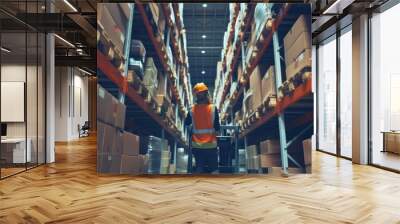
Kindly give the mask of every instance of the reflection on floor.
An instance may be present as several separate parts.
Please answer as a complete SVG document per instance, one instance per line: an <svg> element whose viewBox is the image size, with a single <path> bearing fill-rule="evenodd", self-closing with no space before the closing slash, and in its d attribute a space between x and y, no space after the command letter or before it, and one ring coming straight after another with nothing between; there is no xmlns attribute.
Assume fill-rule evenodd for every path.
<svg viewBox="0 0 400 224"><path fill-rule="evenodd" d="M0 223L161 223L386 223L398 223L400 219L400 200L394 200L400 197L400 175L395 173L369 166L355 165L350 161L319 152L313 152L313 174L300 174L292 175L287 178L270 175L210 176L157 176L97 175L96 170L96 138L85 138L79 141L56 146L56 163L42 166L0 181Z"/></svg>
<svg viewBox="0 0 400 224"><path fill-rule="evenodd" d="M5 165L5 167L2 167L0 171L1 173L1 178L4 178L21 172L26 170L37 166L36 163L28 163L25 168L25 164L17 164L19 165L11 164Z"/></svg>
<svg viewBox="0 0 400 224"><path fill-rule="evenodd" d="M3 178L17 173L25 170L25 167L22 168L18 167L16 168L1 168L1 177Z"/></svg>
<svg viewBox="0 0 400 224"><path fill-rule="evenodd" d="M373 155L373 164L379 165L385 167L386 167L400 171L400 155L398 154L393 153L389 152L383 152L376 150Z"/></svg>

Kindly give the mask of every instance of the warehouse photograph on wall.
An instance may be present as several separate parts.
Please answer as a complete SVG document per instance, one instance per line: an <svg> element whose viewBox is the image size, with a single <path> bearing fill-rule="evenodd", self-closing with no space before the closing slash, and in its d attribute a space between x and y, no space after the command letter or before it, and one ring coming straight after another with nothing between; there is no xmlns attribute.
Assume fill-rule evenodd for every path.
<svg viewBox="0 0 400 224"><path fill-rule="evenodd" d="M131 175L154 174L268 174L286 175L311 172L311 149L314 144L314 78L311 74L312 59L311 42L311 9L309 4L279 3L136 3L98 3L97 9L97 172L101 174L127 174Z"/></svg>

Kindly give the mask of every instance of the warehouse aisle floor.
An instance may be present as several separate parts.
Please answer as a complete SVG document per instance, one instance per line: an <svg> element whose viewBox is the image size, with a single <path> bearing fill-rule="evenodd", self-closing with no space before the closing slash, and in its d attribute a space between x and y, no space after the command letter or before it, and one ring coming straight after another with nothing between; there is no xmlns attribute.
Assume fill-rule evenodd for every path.
<svg viewBox="0 0 400 224"><path fill-rule="evenodd" d="M40 167L7 179L0 181L0 223L34 223L38 222L85 223L175 223L248 223L252 222L265 223L336 223L341 222L400 223L400 175L368 166L352 165L350 161L336 158L316 151L313 155L313 174L297 174L288 178L271 176L195 177L141 177L119 176L97 176L96 171L96 141L94 136L77 141L57 145L56 155L57 163Z"/></svg>

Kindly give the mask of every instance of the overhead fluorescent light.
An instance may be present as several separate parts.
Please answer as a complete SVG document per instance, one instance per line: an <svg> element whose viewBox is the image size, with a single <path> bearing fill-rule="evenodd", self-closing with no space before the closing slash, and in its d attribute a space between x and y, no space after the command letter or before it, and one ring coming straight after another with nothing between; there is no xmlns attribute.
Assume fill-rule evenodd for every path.
<svg viewBox="0 0 400 224"><path fill-rule="evenodd" d="M205 4L202 4L202 7L205 8L207 7L207 4L203 3Z"/></svg>
<svg viewBox="0 0 400 224"><path fill-rule="evenodd" d="M204 70L200 73L202 74L205 74L206 72Z"/></svg>
<svg viewBox="0 0 400 224"><path fill-rule="evenodd" d="M63 42L73 48L75 48L75 45L74 45L70 42L60 36L56 34L53 35Z"/></svg>
<svg viewBox="0 0 400 224"><path fill-rule="evenodd" d="M1 49L0 47L1 51L3 51L7 53L10 53L12 51L4 47L1 47Z"/></svg>
<svg viewBox="0 0 400 224"><path fill-rule="evenodd" d="M202 50L201 53L204 54L207 52L204 50Z"/></svg>
<svg viewBox="0 0 400 224"><path fill-rule="evenodd" d="M202 36L203 39L207 38L207 37L204 33Z"/></svg>
<svg viewBox="0 0 400 224"><path fill-rule="evenodd" d="M94 75L93 74L89 72L78 67L78 71L79 70L84 73L90 76Z"/></svg>
<svg viewBox="0 0 400 224"><path fill-rule="evenodd" d="M78 12L78 10L67 0L63 0L65 4L69 6L74 12Z"/></svg>

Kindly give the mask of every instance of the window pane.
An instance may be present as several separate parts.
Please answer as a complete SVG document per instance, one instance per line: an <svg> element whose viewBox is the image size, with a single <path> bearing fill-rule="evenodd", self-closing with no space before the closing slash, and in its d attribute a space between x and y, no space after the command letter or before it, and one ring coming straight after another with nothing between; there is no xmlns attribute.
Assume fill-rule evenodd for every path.
<svg viewBox="0 0 400 224"><path fill-rule="evenodd" d="M340 104L341 138L340 136L341 142L341 155L351 158L352 156L352 33L350 29L349 31L341 35L340 40L340 67L341 71L340 76Z"/></svg>
<svg viewBox="0 0 400 224"><path fill-rule="evenodd" d="M319 139L319 149L327 152L336 153L336 42L335 37L332 37L331 40L324 43L319 46L318 51L318 110L319 116L318 123L319 131L318 135Z"/></svg>

